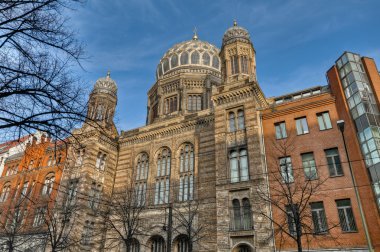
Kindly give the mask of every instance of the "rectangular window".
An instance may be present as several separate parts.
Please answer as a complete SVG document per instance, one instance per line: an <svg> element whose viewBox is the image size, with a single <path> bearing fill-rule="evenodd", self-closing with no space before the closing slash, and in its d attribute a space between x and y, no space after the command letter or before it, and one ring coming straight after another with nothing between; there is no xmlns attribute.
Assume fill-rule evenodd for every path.
<svg viewBox="0 0 380 252"><path fill-rule="evenodd" d="M152 117L153 119L158 117L158 104L155 104L152 109Z"/></svg>
<svg viewBox="0 0 380 252"><path fill-rule="evenodd" d="M325 213L323 202L313 202L315 203L310 203L311 210L313 223L314 227L314 233L318 234L319 233L323 233L327 232L328 229L326 216Z"/></svg>
<svg viewBox="0 0 380 252"><path fill-rule="evenodd" d="M350 199L345 199L341 200L336 200L337 207L339 216L340 224L343 232L355 232L357 231L357 227L355 221L351 205Z"/></svg>
<svg viewBox="0 0 380 252"><path fill-rule="evenodd" d="M308 125L307 122L306 117L304 117L296 119L296 125L297 131L297 135L300 135L309 133Z"/></svg>
<svg viewBox="0 0 380 252"><path fill-rule="evenodd" d="M231 73L232 75L240 73L239 72L239 67L238 56L235 55L231 57Z"/></svg>
<svg viewBox="0 0 380 252"><path fill-rule="evenodd" d="M179 196L179 201L183 201L192 200L193 196L193 175L184 175L180 177L180 181Z"/></svg>
<svg viewBox="0 0 380 252"><path fill-rule="evenodd" d="M240 57L241 61L241 65L242 73L248 74L248 61L247 56L242 56Z"/></svg>
<svg viewBox="0 0 380 252"><path fill-rule="evenodd" d="M156 180L155 197L155 201L154 203L155 205L164 204L168 203L169 197L169 189L170 187L168 178L162 178Z"/></svg>
<svg viewBox="0 0 380 252"><path fill-rule="evenodd" d="M36 209L33 223L33 227L36 227L42 225L44 223L45 219L44 219L47 209L46 207L40 207Z"/></svg>
<svg viewBox="0 0 380 252"><path fill-rule="evenodd" d="M320 130L324 130L331 129L332 127L331 121L330 119L329 112L325 112L317 114L317 117L319 125Z"/></svg>
<svg viewBox="0 0 380 252"><path fill-rule="evenodd" d="M135 185L135 192L136 202L137 206L143 206L145 205L146 193L146 182L141 182L136 184Z"/></svg>
<svg viewBox="0 0 380 252"><path fill-rule="evenodd" d="M66 207L70 207L74 205L76 202L77 189L78 185L78 180L71 180L68 184L68 192L66 202Z"/></svg>
<svg viewBox="0 0 380 252"><path fill-rule="evenodd" d="M298 206L295 204L291 205L287 205L286 207L287 219L289 233L294 236L296 235L296 218L295 218L298 212Z"/></svg>
<svg viewBox="0 0 380 252"><path fill-rule="evenodd" d="M280 123L276 123L275 126L276 139L283 139L287 137L286 128L285 122L278 122Z"/></svg>
<svg viewBox="0 0 380 252"><path fill-rule="evenodd" d="M301 154L302 159L302 163L305 175L306 178L310 180L318 179L317 178L317 172L316 165L313 153L304 153L306 154Z"/></svg>
<svg viewBox="0 0 380 252"><path fill-rule="evenodd" d="M284 183L291 183L294 181L293 172L292 168L291 157L287 156L289 157L283 157L279 159L281 175Z"/></svg>
<svg viewBox="0 0 380 252"><path fill-rule="evenodd" d="M165 114L169 114L173 112L177 111L177 96L171 96L173 97L166 98L164 104L164 112Z"/></svg>
<svg viewBox="0 0 380 252"><path fill-rule="evenodd" d="M91 189L89 193L89 198L88 205L91 209L95 211L98 207L100 202L101 194L101 186L100 184L92 183Z"/></svg>
<svg viewBox="0 0 380 252"><path fill-rule="evenodd" d="M190 111L198 111L202 110L202 96L200 95L189 95L188 98L188 105L187 110Z"/></svg>
<svg viewBox="0 0 380 252"><path fill-rule="evenodd" d="M25 181L21 192L21 197L25 197L26 196L29 183L27 180L26 183Z"/></svg>
<svg viewBox="0 0 380 252"><path fill-rule="evenodd" d="M325 150L325 153L329 170L330 177L331 176L339 176L343 175L343 172L339 155L338 150L337 148L333 148L331 149Z"/></svg>
<svg viewBox="0 0 380 252"><path fill-rule="evenodd" d="M81 238L81 244L85 245L89 245L91 241L93 234L94 226L94 222L92 222L86 221L85 226L84 226Z"/></svg>

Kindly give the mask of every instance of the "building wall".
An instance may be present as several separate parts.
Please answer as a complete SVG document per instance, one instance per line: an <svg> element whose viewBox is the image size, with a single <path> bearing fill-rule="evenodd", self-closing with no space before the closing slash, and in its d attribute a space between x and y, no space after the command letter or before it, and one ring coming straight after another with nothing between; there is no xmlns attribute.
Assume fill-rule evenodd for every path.
<svg viewBox="0 0 380 252"><path fill-rule="evenodd" d="M22 213L22 221L17 222L17 230L12 232L14 236L18 236L24 234L32 235L46 232L45 226L41 224L37 226L33 225L36 213L38 207L48 207L49 210L53 208L55 199L58 193L58 189L60 182L66 155L65 146L61 143L56 144L47 140L43 135L40 141L34 138L32 143L27 144L25 150L22 155L15 156L15 158L9 157L5 163L5 168L0 180L0 190L3 191L5 186L10 184L11 188L10 194L5 201L1 203L2 214L0 220L2 227L2 231L4 231L6 223L10 224L15 215L15 210L20 209ZM45 177L53 175L54 179L50 194L43 194L42 192L45 181ZM7 169L17 166L17 173L12 175L7 176ZM22 194L23 186L28 181L28 186L25 195ZM2 232L0 240L10 236ZM27 245L21 242L15 242L18 247ZM34 239L27 238L31 241Z"/></svg>
<svg viewBox="0 0 380 252"><path fill-rule="evenodd" d="M211 111L206 110L199 113L197 117L193 117L189 119L182 117L170 120L165 122L166 128L163 123L157 123L145 127L139 128L139 132L124 132L120 139L120 152L115 181L115 190L122 188L127 189L129 185L135 183L137 160L140 153L147 153L149 157L149 171L147 183L147 198L146 203L149 210L143 212L143 219L150 219L144 222L144 226L145 234L137 237L141 244L149 244L150 237L157 235L161 236L166 240L168 235L162 228L165 223L168 204L154 204L155 185L157 170L157 156L162 146L171 149L170 196L168 203L173 204L173 208L178 209L182 207L186 207L186 203L181 203L178 198L179 184L180 154L180 149L183 144L188 143L194 145L194 198L199 206L199 212L198 223L202 223L206 231L201 235L205 237L202 240L202 247L198 247L199 251L211 251L216 250L216 231L215 218L216 214L215 195L214 131L214 117L208 113ZM173 233L172 239L174 243L179 231ZM174 227L178 224L174 218Z"/></svg>
<svg viewBox="0 0 380 252"><path fill-rule="evenodd" d="M313 229L312 221L308 216L311 210L309 204L313 202L323 202L329 229L328 233L323 235L314 235L304 236L302 242L303 247L318 250L336 248L366 248L366 242L357 204L341 134L336 124L337 120L342 119L337 108L336 98L331 93L327 92L299 100L277 105L263 111L263 122L269 181L272 199L276 204L272 204L273 216L275 223L282 224L284 229L288 231L287 219L285 212L285 203L277 207L277 201L278 195L285 191L283 181L275 180L275 175L279 173L279 157L290 156L294 174L294 182L291 187L295 195L293 201L306 204L305 214L301 217L306 224ZM342 232L339 223L337 206L335 201L340 199L350 199L358 231L353 233ZM314 186L315 192L307 190L307 179L305 178L301 154L313 152L317 168L318 180L318 185ZM343 170L343 176L330 177L325 152L323 151L332 148L338 148ZM280 225L275 224L274 228L276 235L276 248L286 250L293 250L297 247L295 242L280 231ZM330 116L332 129L320 130L317 118L317 113L328 112ZM302 135L297 135L295 118L306 117L309 129L309 133ZM276 140L275 125L278 121L286 123L287 138ZM353 169L365 169L363 162L353 162ZM310 199L301 200L296 196L301 194L303 188ZM353 161L356 157L351 157Z"/></svg>
<svg viewBox="0 0 380 252"><path fill-rule="evenodd" d="M347 144L347 148L351 161L352 159L353 174L355 177L357 184L364 211L364 215L367 221L367 225L374 248L378 250L380 249L379 239L380 235L380 227L379 210L376 204L376 200L373 187L372 188L373 183L368 169L365 164L365 158L362 154L354 122L349 112L349 108L345 100L345 96L336 66L334 66L327 72L327 76L332 92L336 98L336 105L339 116L345 121L345 133ZM365 67L370 70L367 73L374 91L375 97L378 101L379 97L377 81L379 73L375 71L376 67L373 62L368 59L364 59L363 62Z"/></svg>

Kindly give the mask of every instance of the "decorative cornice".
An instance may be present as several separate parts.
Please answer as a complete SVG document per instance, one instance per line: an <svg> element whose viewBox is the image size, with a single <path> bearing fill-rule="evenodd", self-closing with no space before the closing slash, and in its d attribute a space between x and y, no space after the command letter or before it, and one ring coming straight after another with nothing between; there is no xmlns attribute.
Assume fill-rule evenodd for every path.
<svg viewBox="0 0 380 252"><path fill-rule="evenodd" d="M267 105L265 98L263 95L261 90L256 83L253 82L249 84L242 84L242 86L237 86L235 89L231 88L231 89L224 92L223 90L221 94L217 94L213 96L212 97L213 102L217 105L221 105L230 103L235 102L237 102L250 97L256 97L257 99L258 105L261 107L266 107Z"/></svg>
<svg viewBox="0 0 380 252"><path fill-rule="evenodd" d="M140 133L140 130L144 130L144 128L133 130L134 131L123 132L122 136L120 139L120 146L126 146L134 144L146 142L151 141L163 137L171 136L180 134L184 132L195 130L197 128L204 128L209 126L214 123L214 114L186 122L179 122L168 126L164 125L160 125L156 128L149 129L145 129L146 131ZM186 121L186 116L184 118Z"/></svg>

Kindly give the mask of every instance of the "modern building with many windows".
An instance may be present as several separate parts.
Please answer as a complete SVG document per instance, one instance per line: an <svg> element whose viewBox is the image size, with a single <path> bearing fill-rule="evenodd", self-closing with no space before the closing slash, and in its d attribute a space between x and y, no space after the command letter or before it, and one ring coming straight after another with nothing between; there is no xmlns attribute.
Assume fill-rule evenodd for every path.
<svg viewBox="0 0 380 252"><path fill-rule="evenodd" d="M235 23L227 29L222 40L221 49L198 38L196 33L191 40L176 44L165 53L157 66L156 81L148 91L147 125L131 130L118 132L113 121L117 100L117 84L109 75L96 81L88 103L88 120L82 127L73 132L75 139L69 149L58 197L64 206L76 206L75 221L72 216L66 221L73 223L72 232L78 240L73 246L82 251L141 251L164 252L170 246L172 251L182 252L191 251L251 252L256 251L297 251L297 243L310 251L370 251L370 247L380 252L379 185L379 137L378 127L380 87L380 76L372 59L363 58L356 54L345 52L327 73L329 85L314 87L277 97L266 98L261 90L256 77L255 51L249 32ZM35 215L36 226L44 215L44 209L37 209ZM55 187L41 188L41 193L50 193ZM344 119L344 132L336 124ZM46 176L45 185L51 184L51 177ZM0 196L7 193L7 187L3 187Z"/></svg>

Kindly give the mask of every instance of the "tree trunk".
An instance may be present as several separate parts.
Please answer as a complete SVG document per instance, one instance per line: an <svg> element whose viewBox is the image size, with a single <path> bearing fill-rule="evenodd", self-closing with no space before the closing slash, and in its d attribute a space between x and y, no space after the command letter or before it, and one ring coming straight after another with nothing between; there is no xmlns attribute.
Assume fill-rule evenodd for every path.
<svg viewBox="0 0 380 252"><path fill-rule="evenodd" d="M127 242L126 247L126 252L131 252L131 246L130 242Z"/></svg>
<svg viewBox="0 0 380 252"><path fill-rule="evenodd" d="M297 240L297 250L298 252L302 252L302 244L301 237L298 237Z"/></svg>

